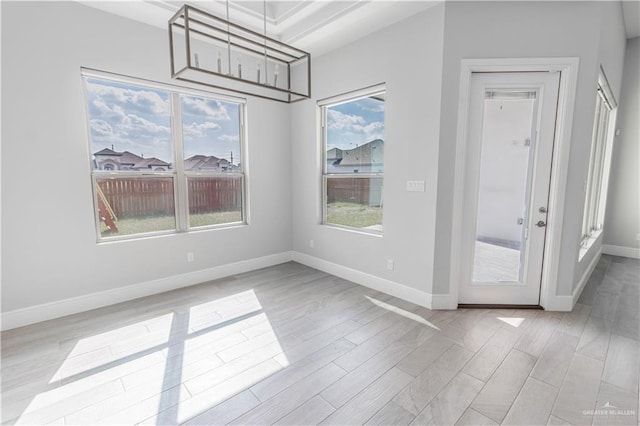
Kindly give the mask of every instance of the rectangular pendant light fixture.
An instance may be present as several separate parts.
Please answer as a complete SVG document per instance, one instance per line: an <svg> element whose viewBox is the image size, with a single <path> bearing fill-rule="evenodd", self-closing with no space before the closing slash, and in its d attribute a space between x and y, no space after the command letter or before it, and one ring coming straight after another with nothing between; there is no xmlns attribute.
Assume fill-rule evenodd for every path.
<svg viewBox="0 0 640 426"><path fill-rule="evenodd" d="M210 87L282 102L290 103L310 98L311 94L310 71L310 54L264 35L188 5L183 5L169 21L169 35L172 78Z"/></svg>

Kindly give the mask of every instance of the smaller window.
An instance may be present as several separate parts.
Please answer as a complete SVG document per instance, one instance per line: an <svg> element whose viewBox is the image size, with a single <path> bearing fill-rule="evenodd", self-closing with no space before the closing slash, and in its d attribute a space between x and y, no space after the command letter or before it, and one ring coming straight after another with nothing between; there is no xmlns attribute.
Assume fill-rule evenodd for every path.
<svg viewBox="0 0 640 426"><path fill-rule="evenodd" d="M334 225L379 233L383 232L383 198L385 127L385 93L383 85L370 90L366 90L332 99L320 103L322 118L323 144L323 224Z"/></svg>

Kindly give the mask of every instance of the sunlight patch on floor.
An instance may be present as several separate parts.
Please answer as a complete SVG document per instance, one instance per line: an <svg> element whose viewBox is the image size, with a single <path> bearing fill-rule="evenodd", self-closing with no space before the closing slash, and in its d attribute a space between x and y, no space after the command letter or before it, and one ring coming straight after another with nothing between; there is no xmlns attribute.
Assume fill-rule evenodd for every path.
<svg viewBox="0 0 640 426"><path fill-rule="evenodd" d="M518 328L522 323L525 319L526 318L518 317L497 317L497 319L515 328Z"/></svg>
<svg viewBox="0 0 640 426"><path fill-rule="evenodd" d="M426 325L437 330L441 330L437 326L418 315L414 313L405 310L392 305L367 296L365 296L369 301L382 308L417 322L421 324Z"/></svg>
<svg viewBox="0 0 640 426"><path fill-rule="evenodd" d="M262 310L262 307L258 299L253 290L248 290L230 296L203 303L189 308L189 330L197 332L219 324L224 324L227 322L236 320L246 315Z"/></svg>
<svg viewBox="0 0 640 426"><path fill-rule="evenodd" d="M102 333L80 339L60 366L52 378L51 383L60 380L68 379L72 376L97 373L108 368L110 364L130 355L146 351L154 352L156 347L166 345L169 340L173 313L169 313L152 319L139 322ZM154 324L150 332L149 324Z"/></svg>
<svg viewBox="0 0 640 426"><path fill-rule="evenodd" d="M77 404L83 408L70 415L68 420L73 423L93 423L98 420L112 422L135 420L139 422L155 419L173 423L185 421L244 390L288 366L289 362L269 319L253 289L221 298L79 339L56 371L46 388L32 399L16 420L16 424L36 424L54 421L56 407ZM74 341L61 342L69 347ZM103 418L104 414L109 412L111 417Z"/></svg>

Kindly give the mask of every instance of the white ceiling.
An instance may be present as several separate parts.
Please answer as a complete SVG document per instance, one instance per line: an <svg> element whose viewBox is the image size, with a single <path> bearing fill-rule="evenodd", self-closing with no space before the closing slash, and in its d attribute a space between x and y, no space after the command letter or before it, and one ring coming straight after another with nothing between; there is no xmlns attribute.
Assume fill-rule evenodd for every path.
<svg viewBox="0 0 640 426"><path fill-rule="evenodd" d="M640 2L637 0L628 0L622 2L622 6L625 26L626 32L626 36L628 39L633 38L640 36Z"/></svg>
<svg viewBox="0 0 640 426"><path fill-rule="evenodd" d="M351 42L366 35L438 4L441 0L386 1L372 0L310 0L294 1L266 0L267 34L286 43L307 51L316 56ZM85 5L159 27L165 29L170 18L184 3L184 1L164 0L110 1L76 0ZM265 2L252 0L229 0L229 19L233 22L263 33ZM226 17L226 2L222 0L189 0L189 4L222 17Z"/></svg>
<svg viewBox="0 0 640 426"><path fill-rule="evenodd" d="M267 35L306 51L316 56L327 52L438 4L442 0L410 0L406 1L394 0L302 0L296 1L274 0L261 1L251 0L229 0L229 16L231 21L262 33L264 26L264 11L266 7ZM185 1L167 0L100 1L91 0L76 0L86 5L165 29L169 18L183 5ZM640 36L640 0L624 0L622 4L627 39ZM189 4L223 17L226 16L226 0L190 0Z"/></svg>

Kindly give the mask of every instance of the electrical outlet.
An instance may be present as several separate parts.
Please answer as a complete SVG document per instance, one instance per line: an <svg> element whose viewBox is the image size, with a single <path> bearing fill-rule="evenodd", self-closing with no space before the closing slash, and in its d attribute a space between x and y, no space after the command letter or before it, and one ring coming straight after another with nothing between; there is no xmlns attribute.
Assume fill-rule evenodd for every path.
<svg viewBox="0 0 640 426"><path fill-rule="evenodd" d="M406 183L406 190L409 192L425 192L425 182L424 180L414 181L408 180Z"/></svg>
<svg viewBox="0 0 640 426"><path fill-rule="evenodd" d="M394 269L394 260L390 259L388 259L387 262L387 269L391 271L395 270Z"/></svg>
<svg viewBox="0 0 640 426"><path fill-rule="evenodd" d="M192 252L188 252L187 255L187 262L193 262L194 260L194 253Z"/></svg>
<svg viewBox="0 0 640 426"><path fill-rule="evenodd" d="M314 240L312 239L310 240L309 241L309 246L310 248L314 248Z"/></svg>
<svg viewBox="0 0 640 426"><path fill-rule="evenodd" d="M639 232L636 236L636 240L639 241L640 241L640 234Z"/></svg>

